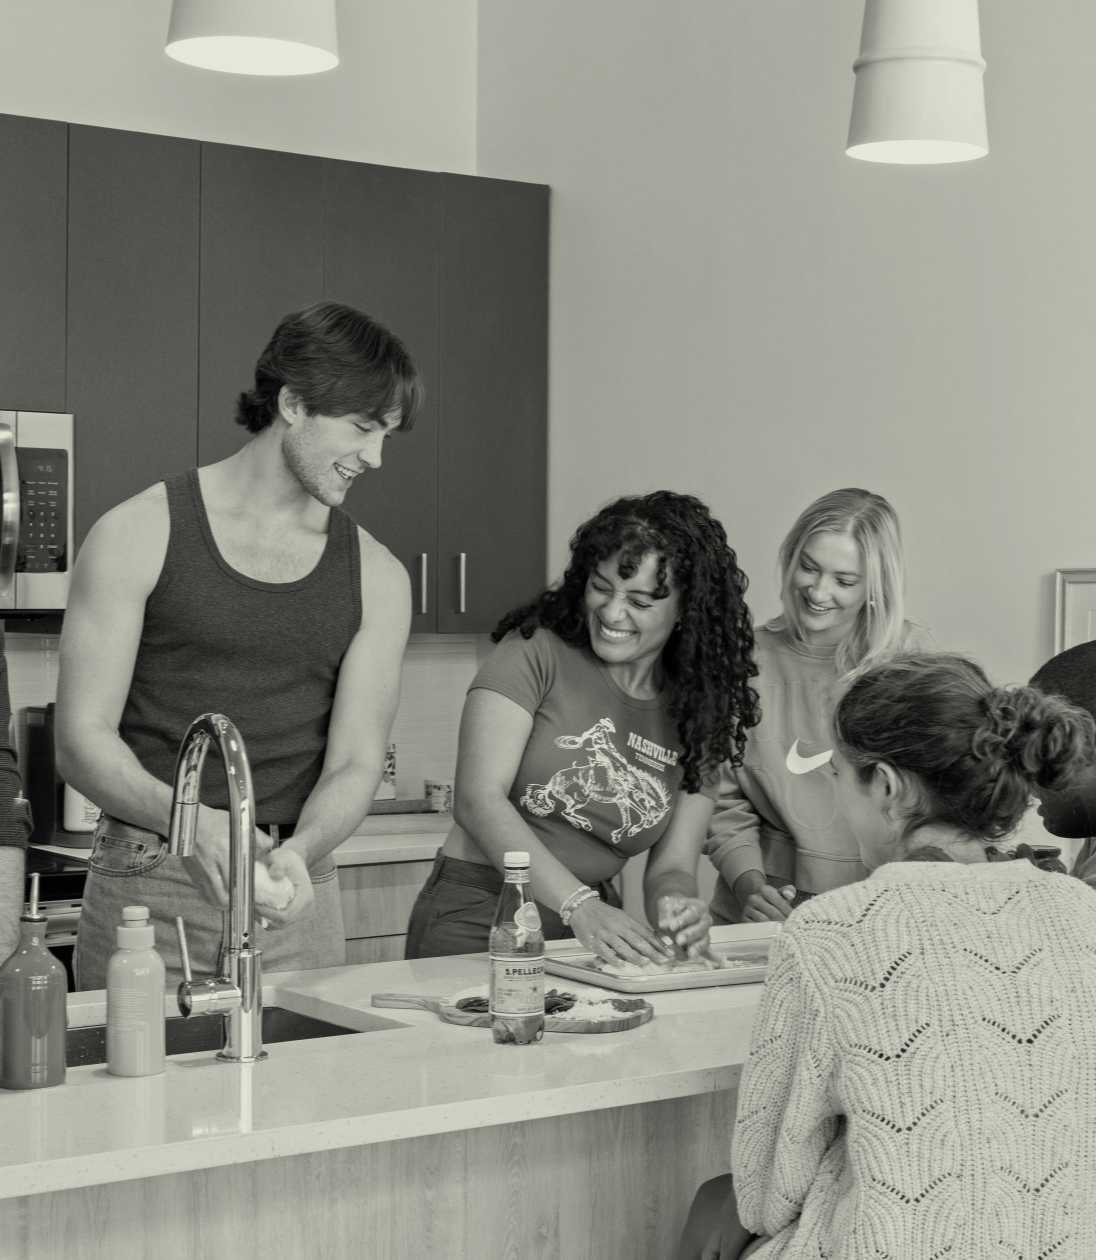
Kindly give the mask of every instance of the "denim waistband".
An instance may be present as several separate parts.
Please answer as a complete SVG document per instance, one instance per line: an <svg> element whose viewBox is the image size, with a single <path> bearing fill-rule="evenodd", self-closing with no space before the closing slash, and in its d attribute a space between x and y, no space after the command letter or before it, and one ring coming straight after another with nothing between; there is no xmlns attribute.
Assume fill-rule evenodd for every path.
<svg viewBox="0 0 1096 1260"><path fill-rule="evenodd" d="M150 839L154 838L163 843L167 843L167 838L152 830L141 828L103 812L101 822L110 826L115 833L134 838ZM287 840L295 833L295 823L266 823L258 822L256 827L270 835L276 846Z"/></svg>
<svg viewBox="0 0 1096 1260"><path fill-rule="evenodd" d="M438 853L432 874L436 878L443 878L451 882L493 892L499 892L504 884L503 876L492 866L448 857Z"/></svg>

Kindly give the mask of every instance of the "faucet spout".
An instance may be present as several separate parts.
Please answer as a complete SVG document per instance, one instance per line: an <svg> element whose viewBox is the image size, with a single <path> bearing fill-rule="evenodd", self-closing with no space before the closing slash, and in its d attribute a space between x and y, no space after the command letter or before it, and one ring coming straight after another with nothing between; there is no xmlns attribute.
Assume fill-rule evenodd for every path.
<svg viewBox="0 0 1096 1260"><path fill-rule="evenodd" d="M229 905L225 915L220 975L195 981L191 976L182 919L177 920L185 977L179 988L179 1006L182 1013L219 1011L225 1014L225 1045L218 1057L244 1063L266 1057L261 1038L261 950L254 949L254 869L256 845L251 772L244 742L235 724L221 713L203 713L190 724L181 744L176 764L168 848L173 855L187 857L193 853L200 807L200 790L205 760L211 746L216 745L226 778L229 797Z"/></svg>

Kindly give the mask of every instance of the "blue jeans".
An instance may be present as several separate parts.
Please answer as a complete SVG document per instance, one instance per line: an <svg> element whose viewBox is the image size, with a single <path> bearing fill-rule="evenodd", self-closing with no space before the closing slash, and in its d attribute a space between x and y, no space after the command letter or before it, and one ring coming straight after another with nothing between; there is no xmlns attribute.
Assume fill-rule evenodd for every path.
<svg viewBox="0 0 1096 1260"><path fill-rule="evenodd" d="M182 859L169 854L167 843L160 836L104 815L98 826L92 848L74 956L76 987L80 990L105 988L107 961L116 948L115 934L124 905L148 906L157 949L166 965L168 993L182 980L181 961L174 923L177 914L185 919L191 963L195 974L217 972L222 941L224 912L204 899L186 874ZM303 918L282 928L266 930L256 923L255 946L263 951L263 973L345 965L346 955L337 873L333 858L327 856L310 872L315 901Z"/></svg>
<svg viewBox="0 0 1096 1260"><path fill-rule="evenodd" d="M439 853L433 868L412 909L405 948L406 959L486 951L499 893L503 886L503 876L492 866L446 857ZM573 934L556 913L538 902L545 940L571 938ZM622 903L612 883L606 882L597 887L604 901L618 908Z"/></svg>

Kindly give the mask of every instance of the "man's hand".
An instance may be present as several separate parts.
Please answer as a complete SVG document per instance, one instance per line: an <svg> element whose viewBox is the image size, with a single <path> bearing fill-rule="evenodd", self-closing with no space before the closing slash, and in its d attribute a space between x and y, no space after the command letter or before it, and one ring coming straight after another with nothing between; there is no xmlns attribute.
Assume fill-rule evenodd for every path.
<svg viewBox="0 0 1096 1260"><path fill-rule="evenodd" d="M228 907L230 872L230 816L228 811L200 806L193 853L183 860L188 877L202 896L213 905L223 908ZM256 857L260 858L271 850L273 842L268 834L256 828Z"/></svg>
<svg viewBox="0 0 1096 1260"><path fill-rule="evenodd" d="M793 885L777 887L768 882L760 871L747 871L735 881L734 891L743 909L744 920L757 922L772 921L782 922L791 912L791 903L797 894Z"/></svg>
<svg viewBox="0 0 1096 1260"><path fill-rule="evenodd" d="M262 915L271 929L282 927L299 920L313 905L314 897L313 888L307 867L299 852L284 845L273 850L265 863L273 880L288 878L294 887L295 893L288 905L280 909L268 906L262 906Z"/></svg>

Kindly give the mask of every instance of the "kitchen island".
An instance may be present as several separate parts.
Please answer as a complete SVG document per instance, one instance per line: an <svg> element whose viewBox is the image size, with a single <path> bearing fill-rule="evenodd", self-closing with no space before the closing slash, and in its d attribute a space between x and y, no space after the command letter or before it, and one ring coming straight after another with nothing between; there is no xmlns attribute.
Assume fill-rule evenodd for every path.
<svg viewBox="0 0 1096 1260"><path fill-rule="evenodd" d="M761 985L736 985L651 995L656 1018L640 1028L610 1035L549 1035L536 1047L495 1046L486 1030L447 1025L426 1011L371 1009L372 992L397 991L449 997L486 982L486 959L473 955L268 976L265 1002L369 1031L271 1046L269 1060L251 1066L222 1063L207 1052L172 1057L163 1076L122 1080L95 1066L70 1069L64 1087L0 1095L0 1253L10 1258L136 1257L269 1251L281 1256L474 1257L663 1257L669 1255L698 1182L728 1168L734 1097ZM102 993L70 994L70 1025L101 1018Z"/></svg>

